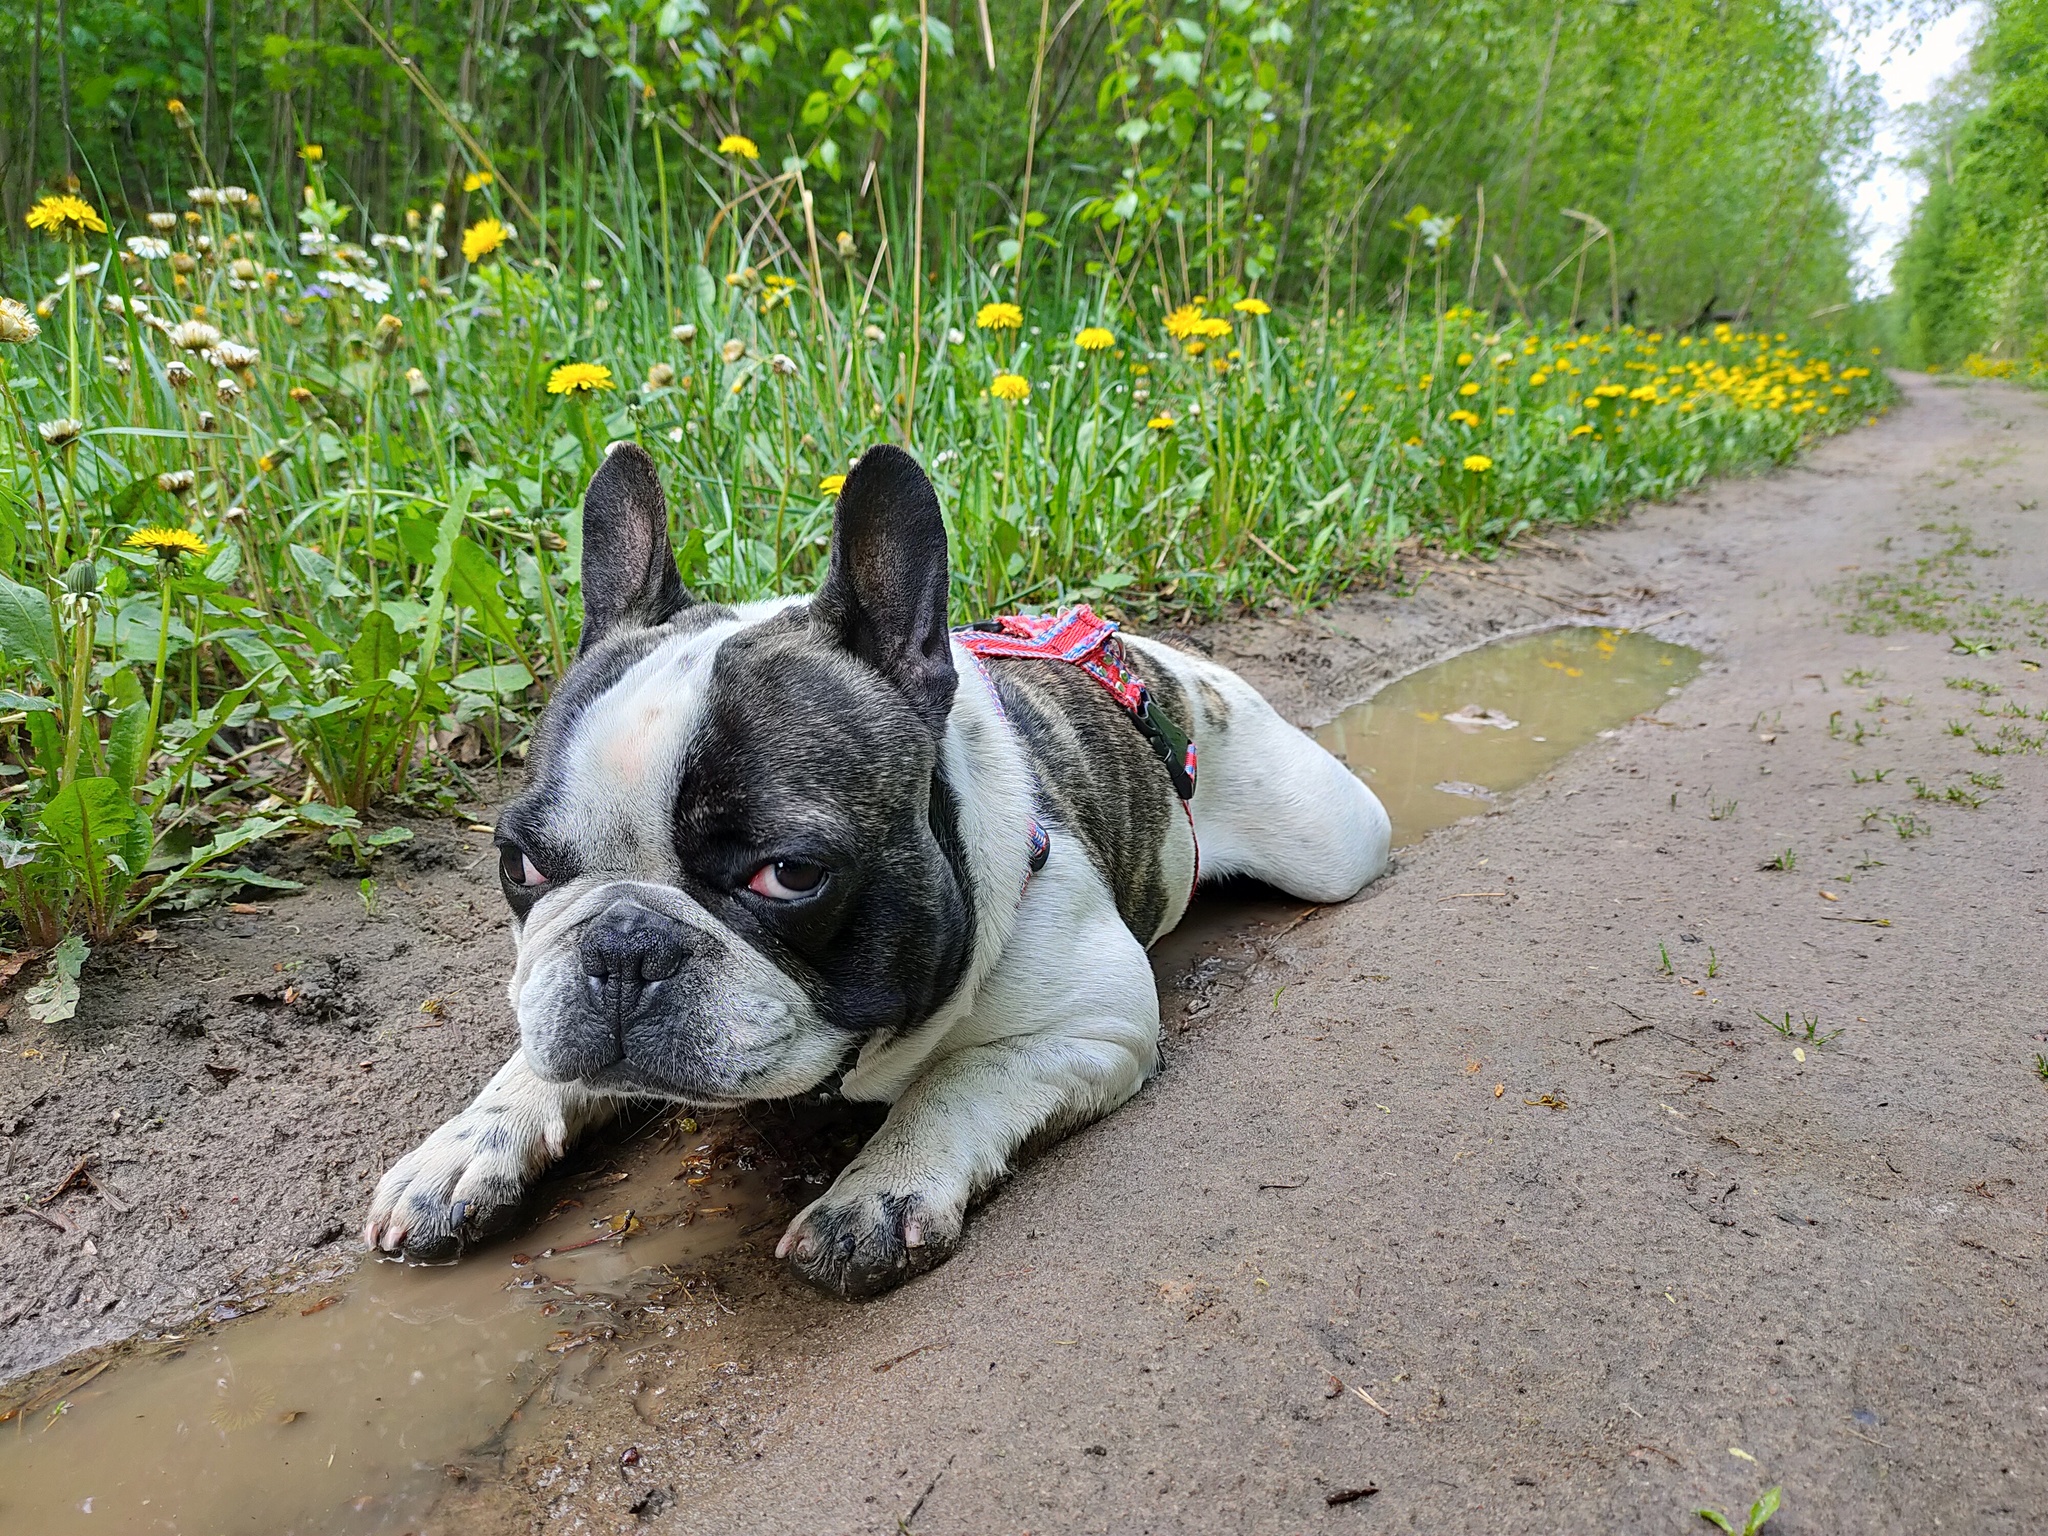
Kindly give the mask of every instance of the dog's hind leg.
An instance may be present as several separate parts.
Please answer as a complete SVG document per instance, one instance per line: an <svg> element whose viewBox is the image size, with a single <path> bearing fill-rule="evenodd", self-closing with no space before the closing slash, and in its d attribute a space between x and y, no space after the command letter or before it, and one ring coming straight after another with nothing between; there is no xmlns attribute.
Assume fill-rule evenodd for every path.
<svg viewBox="0 0 2048 1536"><path fill-rule="evenodd" d="M1119 917L1105 882L1081 852L1079 841L1054 829L1054 858L1033 881L1003 958L970 1008L897 1098L885 1122L826 1192L792 1221L777 1250L804 1279L846 1298L877 1294L944 1260L959 1244L970 1199L1002 1176L1019 1147L1066 1134L1114 1109L1135 1093L1157 1063L1157 990L1144 950ZM858 1097L861 1069L844 1086Z"/></svg>
<svg viewBox="0 0 2048 1536"><path fill-rule="evenodd" d="M559 1159L576 1135L607 1117L622 1100L593 1092L574 1082L554 1083L535 1074L521 1052L505 1065L473 1101L392 1166L377 1186L364 1232L364 1244L420 1263L452 1259L467 1245L498 1231L515 1214L532 1180L549 1164Z"/></svg>
<svg viewBox="0 0 2048 1536"><path fill-rule="evenodd" d="M1199 758L1197 792L1191 806L1199 838L1203 878L1245 874L1308 901L1345 901L1386 870L1391 823L1377 797L1359 778L1306 734L1288 723L1242 678L1213 662L1152 642L1133 641L1146 665L1170 671L1188 697Z"/></svg>

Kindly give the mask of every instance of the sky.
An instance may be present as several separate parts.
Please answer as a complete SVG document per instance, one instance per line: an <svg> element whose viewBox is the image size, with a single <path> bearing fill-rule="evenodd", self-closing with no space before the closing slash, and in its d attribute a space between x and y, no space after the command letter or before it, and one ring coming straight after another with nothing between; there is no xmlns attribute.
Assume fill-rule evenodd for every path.
<svg viewBox="0 0 2048 1536"><path fill-rule="evenodd" d="M1855 262L1858 294L1871 298L1889 290L1891 257L1907 230L1912 208L1925 187L1898 163L1908 147L1898 109L1928 101L1940 81L1963 65L1983 19L1980 3L1971 0L1927 30L1917 46L1909 51L1896 47L1896 31L1881 32L1867 40L1855 56L1857 64L1879 78L1887 112L1874 140L1881 162L1873 175L1853 190L1849 205L1864 234Z"/></svg>

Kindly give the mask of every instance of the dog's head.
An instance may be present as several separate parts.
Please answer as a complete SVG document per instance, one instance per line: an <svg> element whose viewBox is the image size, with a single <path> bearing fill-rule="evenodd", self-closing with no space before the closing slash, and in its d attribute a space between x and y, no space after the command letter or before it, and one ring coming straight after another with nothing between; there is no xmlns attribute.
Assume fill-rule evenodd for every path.
<svg viewBox="0 0 2048 1536"><path fill-rule="evenodd" d="M964 968L971 917L950 800L934 769L956 684L948 637L946 536L934 490L913 460L899 449L873 448L848 475L836 509L827 576L813 599L735 608L695 600L678 579L666 504L651 458L626 444L609 453L585 493L581 571L585 616L576 664L556 689L529 755L529 785L497 821L501 885L515 915L519 954L512 990L527 1061L545 1077L717 1105L800 1092L830 1075L857 1042L916 1023L949 994Z"/></svg>

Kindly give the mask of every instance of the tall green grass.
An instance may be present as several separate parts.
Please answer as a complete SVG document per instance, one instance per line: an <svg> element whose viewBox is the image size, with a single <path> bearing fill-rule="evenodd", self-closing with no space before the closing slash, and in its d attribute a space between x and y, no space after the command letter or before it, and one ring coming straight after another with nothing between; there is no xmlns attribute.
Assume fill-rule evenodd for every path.
<svg viewBox="0 0 2048 1536"><path fill-rule="evenodd" d="M1424 318L1346 323L1276 311L1242 291L1178 302L1090 274L1054 223L1025 298L951 248L916 294L891 236L860 243L807 217L794 175L704 228L668 220L637 178L621 176L608 206L549 208L491 252L483 218L522 223L485 185L471 195L472 232L440 227L438 210L359 244L360 214L331 195L315 161L294 220L248 196L206 195L154 229L83 235L12 253L0 287L34 303L40 335L1 349L0 538L6 910L37 943L75 927L105 936L171 892L258 878L229 855L286 824L320 828L352 860L372 855L357 817L379 800L447 783L450 748L512 746L575 648L579 491L609 440L635 437L664 465L684 579L726 600L808 587L825 562L835 478L873 441L905 441L929 467L950 521L957 616L1086 600L1155 620L1320 598L1387 573L1414 547L1485 557L1541 523L1582 521L1737 465L1774 460L1883 406L1887 388L1862 359L1809 354L1780 334L1558 330L1454 307ZM182 554L148 527L189 532L204 550Z"/></svg>

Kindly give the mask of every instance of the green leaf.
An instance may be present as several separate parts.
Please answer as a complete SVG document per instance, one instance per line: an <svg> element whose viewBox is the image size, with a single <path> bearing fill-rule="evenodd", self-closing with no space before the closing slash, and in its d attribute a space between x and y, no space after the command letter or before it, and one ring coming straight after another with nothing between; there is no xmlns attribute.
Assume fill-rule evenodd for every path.
<svg viewBox="0 0 2048 1536"><path fill-rule="evenodd" d="M367 847L381 849L402 845L413 840L415 834L411 828L404 826L394 826L362 839L363 845Z"/></svg>
<svg viewBox="0 0 2048 1536"><path fill-rule="evenodd" d="M533 681L531 672L523 665L512 663L473 668L456 675L450 682L450 686L466 692L511 695L523 692Z"/></svg>
<svg viewBox="0 0 2048 1536"><path fill-rule="evenodd" d="M108 775L130 791L134 788L146 766L144 759L147 743L149 707L146 700L139 700L119 710L114 716L107 746Z"/></svg>
<svg viewBox="0 0 2048 1536"><path fill-rule="evenodd" d="M55 700L36 695L27 695L11 689L0 689L0 711L11 710L54 713L59 709Z"/></svg>
<svg viewBox="0 0 2048 1536"><path fill-rule="evenodd" d="M687 275L689 291L701 320L709 320L715 317L717 294L717 283L709 269L701 264L692 264Z"/></svg>
<svg viewBox="0 0 2048 1536"><path fill-rule="evenodd" d="M131 835L140 821L146 834L148 822L124 785L109 777L78 778L61 788L42 809L38 820L62 862L85 884L95 906L103 916L109 913L141 864L132 862L122 869L115 860L127 861L132 852Z"/></svg>
<svg viewBox="0 0 2048 1536"><path fill-rule="evenodd" d="M1744 1536L1756 1536L1779 1509L1782 1491L1781 1486L1772 1486L1752 1505L1745 1527Z"/></svg>
<svg viewBox="0 0 2048 1536"><path fill-rule="evenodd" d="M0 654L9 662L32 660L48 668L54 668L56 653L49 601L40 590L19 584L0 575Z"/></svg>
<svg viewBox="0 0 2048 1536"><path fill-rule="evenodd" d="M234 887L244 886L281 892L296 892L306 888L302 882L259 872L244 864L228 869L210 869L203 872L203 878Z"/></svg>
<svg viewBox="0 0 2048 1536"><path fill-rule="evenodd" d="M361 823L357 814L352 808L331 806L320 802L308 802L292 808L294 813L302 820L321 826L333 828L359 827Z"/></svg>
<svg viewBox="0 0 2048 1536"><path fill-rule="evenodd" d="M401 665L405 658L405 648L389 615L377 608L365 615L356 639L349 649L349 659L358 684L367 684L374 680L381 682L388 673Z"/></svg>
<svg viewBox="0 0 2048 1536"><path fill-rule="evenodd" d="M78 978L90 949L83 937L72 933L51 950L43 980L23 995L30 1017L41 1023L50 1024L65 1021L74 1016L79 999Z"/></svg>
<svg viewBox="0 0 2048 1536"><path fill-rule="evenodd" d="M515 652L523 650L517 631L511 622L499 586L504 571L482 547L466 537L457 540L453 548L448 591L450 599L471 612L478 625Z"/></svg>
<svg viewBox="0 0 2048 1536"><path fill-rule="evenodd" d="M213 553L203 572L204 578L210 582L222 586L230 585L242 571L242 559L240 545L231 538L224 541Z"/></svg>
<svg viewBox="0 0 2048 1536"><path fill-rule="evenodd" d="M1725 1516L1714 1510L1702 1508L1696 1511L1699 1517L1709 1522L1729 1536L1736 1536L1735 1528Z"/></svg>

